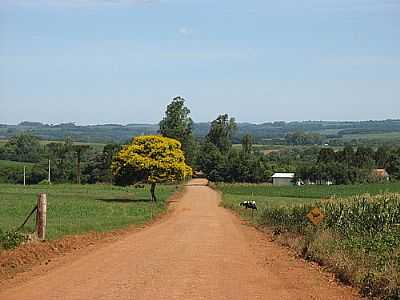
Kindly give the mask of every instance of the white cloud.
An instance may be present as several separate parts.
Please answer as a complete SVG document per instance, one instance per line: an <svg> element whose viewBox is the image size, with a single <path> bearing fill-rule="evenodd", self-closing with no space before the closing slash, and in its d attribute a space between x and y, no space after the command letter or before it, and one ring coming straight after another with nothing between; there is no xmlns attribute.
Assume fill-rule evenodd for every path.
<svg viewBox="0 0 400 300"><path fill-rule="evenodd" d="M179 33L180 34L186 36L191 35L193 33L191 28L185 27L180 27L178 31Z"/></svg>

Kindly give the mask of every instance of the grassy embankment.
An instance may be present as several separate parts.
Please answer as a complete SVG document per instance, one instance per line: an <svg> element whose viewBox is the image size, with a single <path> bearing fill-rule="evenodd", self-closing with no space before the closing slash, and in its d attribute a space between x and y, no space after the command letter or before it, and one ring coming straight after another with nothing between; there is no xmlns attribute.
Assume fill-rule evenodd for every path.
<svg viewBox="0 0 400 300"><path fill-rule="evenodd" d="M156 190L159 201L153 204L150 200L149 188L139 189L131 187L118 187L107 185L81 185L65 184L48 186L44 185L26 186L6 184L0 184L0 229L4 232L13 230L20 226L28 214L36 204L37 194L41 192L47 193L48 202L47 225L47 239L58 239L65 235L77 234L92 231L97 231L101 232L126 227L131 224L142 224L150 220L152 216L156 216L166 210L166 201L176 190L176 185L159 185ZM24 228L24 232L34 232L34 226L33 217Z"/></svg>
<svg viewBox="0 0 400 300"><path fill-rule="evenodd" d="M296 249L301 256L318 262L335 272L342 281L349 283L360 288L362 294L366 296L379 297L386 299L400 299L400 184L396 183L383 184L344 186L329 186L280 187L249 185L218 185L219 189L224 193L224 206L233 209L255 224L267 226L274 230L275 238L282 243ZM319 226L312 225L306 218L307 213L314 207L319 207L327 217ZM247 212L239 207L239 202L244 200L256 200L259 208L258 214L254 218Z"/></svg>

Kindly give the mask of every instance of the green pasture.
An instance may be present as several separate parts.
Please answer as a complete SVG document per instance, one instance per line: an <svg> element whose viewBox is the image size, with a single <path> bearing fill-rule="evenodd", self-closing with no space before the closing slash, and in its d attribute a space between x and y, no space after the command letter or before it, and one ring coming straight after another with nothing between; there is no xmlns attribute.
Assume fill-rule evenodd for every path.
<svg viewBox="0 0 400 300"><path fill-rule="evenodd" d="M276 186L264 184L259 185L255 184L218 184L218 188L226 195L231 196L240 196L247 201L252 196L256 196L270 202L272 198L287 198L288 202L297 201L301 199L318 199L334 197L346 197L363 194L367 193L373 195L388 192L400 192L400 182L391 182L389 183L366 184L350 185L333 185L329 186L325 185L286 186Z"/></svg>
<svg viewBox="0 0 400 300"><path fill-rule="evenodd" d="M400 140L400 132L387 132L389 133L361 134L355 134L343 135L342 139L346 141L353 140L353 139L358 140L358 139L369 140L380 140L385 141Z"/></svg>
<svg viewBox="0 0 400 300"><path fill-rule="evenodd" d="M6 184L0 184L0 229L4 231L13 230L20 226L28 214L36 204L38 193L47 193L48 203L47 235L48 239L55 239L66 235L83 233L89 231L106 231L126 227L131 224L142 224L150 220L152 216L162 213L166 208L166 199L176 191L177 185L159 185L156 192L159 199L155 204L149 201L150 197L149 188L119 187L108 185L77 185L71 184L26 186ZM34 232L34 226L33 218L24 228L24 232Z"/></svg>

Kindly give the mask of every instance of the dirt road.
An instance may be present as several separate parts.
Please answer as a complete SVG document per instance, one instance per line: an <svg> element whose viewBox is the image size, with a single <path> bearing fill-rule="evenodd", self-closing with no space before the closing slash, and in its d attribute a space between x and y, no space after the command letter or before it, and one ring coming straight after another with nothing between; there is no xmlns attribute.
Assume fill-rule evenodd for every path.
<svg viewBox="0 0 400 300"><path fill-rule="evenodd" d="M210 299L237 299L357 299L349 288L340 287L327 276L309 265L292 257L287 250L269 241L268 237L254 229L241 223L239 219L230 212L218 206L220 196L206 185L204 180L192 180L182 198L178 200L172 213L162 221L141 231L130 234L122 239L76 259L71 263L62 265L27 282L0 293L0 300L51 299L83 299L87 300L116 299Z"/></svg>

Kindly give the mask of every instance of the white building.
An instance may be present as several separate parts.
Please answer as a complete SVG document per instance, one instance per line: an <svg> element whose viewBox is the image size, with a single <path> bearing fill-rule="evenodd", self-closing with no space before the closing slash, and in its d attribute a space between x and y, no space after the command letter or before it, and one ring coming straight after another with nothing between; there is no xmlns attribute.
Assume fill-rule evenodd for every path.
<svg viewBox="0 0 400 300"><path fill-rule="evenodd" d="M295 173L276 173L272 175L273 185L282 186L289 185L293 185L294 183L294 181Z"/></svg>
<svg viewBox="0 0 400 300"><path fill-rule="evenodd" d="M372 175L376 177L377 179L389 181L390 180L390 176L386 170L384 169L374 169Z"/></svg>

